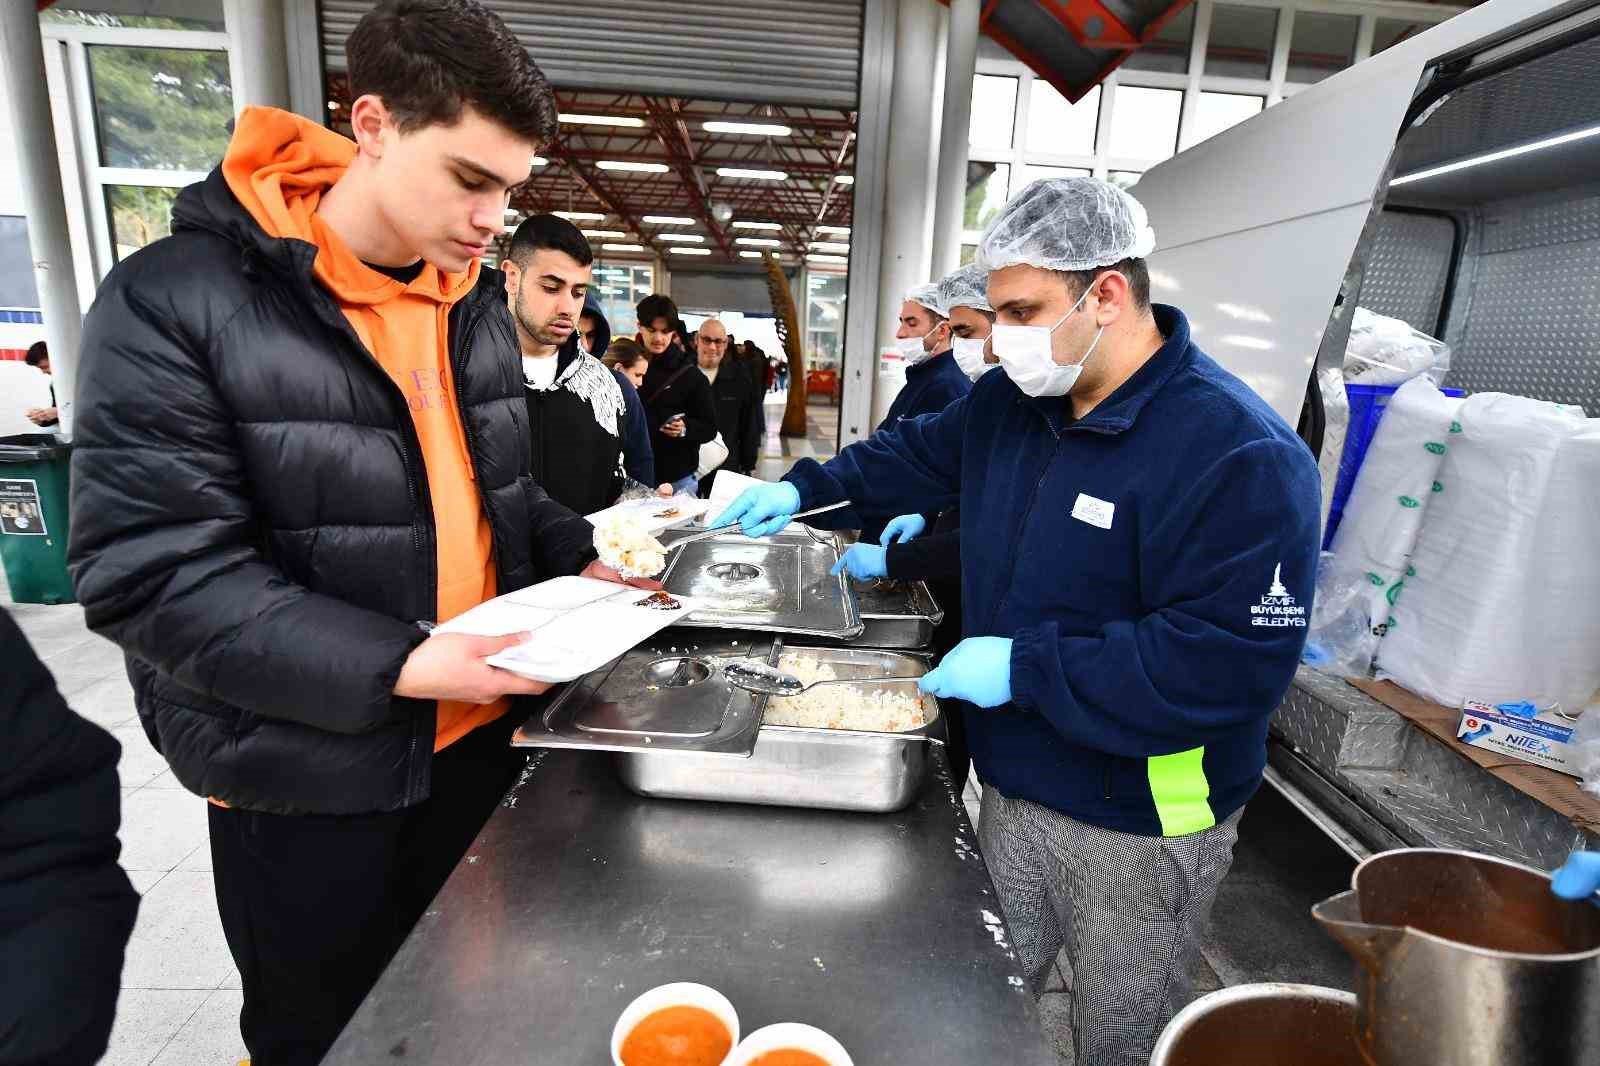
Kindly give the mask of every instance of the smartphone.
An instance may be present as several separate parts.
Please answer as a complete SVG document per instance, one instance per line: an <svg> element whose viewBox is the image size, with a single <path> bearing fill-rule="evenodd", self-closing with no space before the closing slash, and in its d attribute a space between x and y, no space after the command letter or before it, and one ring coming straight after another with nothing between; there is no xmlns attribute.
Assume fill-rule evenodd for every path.
<svg viewBox="0 0 1600 1066"><path fill-rule="evenodd" d="M684 418L686 413L684 411L671 416L665 420L663 422L659 428L664 428L666 425Z"/></svg>

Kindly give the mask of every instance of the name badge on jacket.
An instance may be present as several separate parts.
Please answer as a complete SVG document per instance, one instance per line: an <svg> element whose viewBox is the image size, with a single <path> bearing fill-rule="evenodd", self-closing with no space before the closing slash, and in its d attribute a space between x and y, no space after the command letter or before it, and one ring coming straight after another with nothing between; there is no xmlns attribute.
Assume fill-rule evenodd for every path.
<svg viewBox="0 0 1600 1066"><path fill-rule="evenodd" d="M1112 526L1115 508L1113 503L1080 493L1077 498L1071 513L1073 518L1103 529L1109 530Z"/></svg>

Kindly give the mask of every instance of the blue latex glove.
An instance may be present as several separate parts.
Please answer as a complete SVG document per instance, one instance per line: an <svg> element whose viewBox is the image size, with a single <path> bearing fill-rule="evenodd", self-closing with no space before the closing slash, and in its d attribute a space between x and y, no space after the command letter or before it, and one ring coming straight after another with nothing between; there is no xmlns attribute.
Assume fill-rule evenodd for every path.
<svg viewBox="0 0 1600 1066"><path fill-rule="evenodd" d="M885 547L897 543L905 543L914 539L925 531L927 522L923 515L914 513L899 516L893 519L885 526L878 542Z"/></svg>
<svg viewBox="0 0 1600 1066"><path fill-rule="evenodd" d="M802 508L799 493L793 484L784 482L753 486L742 493L711 525L718 526L739 522L746 535L753 537L763 537L779 532L788 525L793 515Z"/></svg>
<svg viewBox="0 0 1600 1066"><path fill-rule="evenodd" d="M863 581L887 576L886 548L862 543L857 543L850 546L829 572L834 575L846 570L852 578Z"/></svg>
<svg viewBox="0 0 1600 1066"><path fill-rule="evenodd" d="M1011 667L1012 639L989 636L962 639L943 659L938 666L920 679L919 688L923 691L941 697L962 699L984 708L992 708L1011 702Z"/></svg>
<svg viewBox="0 0 1600 1066"><path fill-rule="evenodd" d="M1565 865L1556 871L1553 876L1552 888L1555 894L1563 898L1577 900L1588 898L1600 891L1600 852L1577 851L1571 855Z"/></svg>

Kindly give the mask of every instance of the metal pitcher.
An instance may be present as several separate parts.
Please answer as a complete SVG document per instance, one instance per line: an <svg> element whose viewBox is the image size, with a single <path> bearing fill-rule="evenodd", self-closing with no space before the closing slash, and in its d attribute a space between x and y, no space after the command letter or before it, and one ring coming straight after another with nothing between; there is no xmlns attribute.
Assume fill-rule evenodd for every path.
<svg viewBox="0 0 1600 1066"><path fill-rule="evenodd" d="M1352 889L1313 907L1313 916L1350 952L1358 964L1359 1040L1363 1056L1374 1066L1592 1066L1600 1062L1600 907L1553 896L1548 874L1523 865L1483 855L1443 849L1407 849L1375 855L1356 867Z"/></svg>

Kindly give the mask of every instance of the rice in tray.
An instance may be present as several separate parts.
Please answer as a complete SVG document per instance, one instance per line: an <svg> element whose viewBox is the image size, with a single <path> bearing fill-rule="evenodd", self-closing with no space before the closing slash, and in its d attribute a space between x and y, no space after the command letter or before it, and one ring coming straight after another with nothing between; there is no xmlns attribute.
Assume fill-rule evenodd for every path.
<svg viewBox="0 0 1600 1066"><path fill-rule="evenodd" d="M652 578L666 566L665 549L634 516L623 514L607 515L594 526L594 545L601 562L629 578Z"/></svg>
<svg viewBox="0 0 1600 1066"><path fill-rule="evenodd" d="M797 696L768 698L763 721L765 725L839 729L880 732L905 732L927 724L919 695L912 682L897 685L826 685ZM832 666L807 655L786 652L779 658L778 667L806 684L840 677Z"/></svg>

